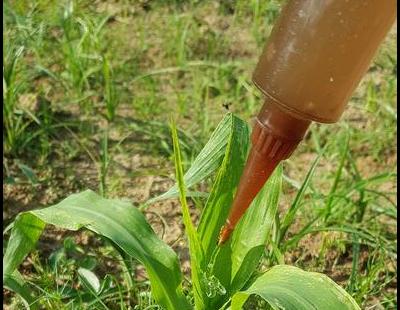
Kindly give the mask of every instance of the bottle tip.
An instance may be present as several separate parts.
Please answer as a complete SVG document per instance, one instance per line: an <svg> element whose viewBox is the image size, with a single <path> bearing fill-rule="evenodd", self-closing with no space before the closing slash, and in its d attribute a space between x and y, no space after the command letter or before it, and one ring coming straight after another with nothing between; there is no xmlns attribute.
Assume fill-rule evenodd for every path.
<svg viewBox="0 0 400 310"><path fill-rule="evenodd" d="M234 228L251 204L253 200L257 195L278 164L283 160L289 157L303 137L311 121L298 120L268 102L266 102L258 117L253 129L251 137L252 146L249 154L229 213L227 222L221 229L217 244L221 246L227 241Z"/></svg>
<svg viewBox="0 0 400 310"><path fill-rule="evenodd" d="M218 246L222 246L229 238L233 229L232 225L230 223L229 219L228 219L223 227L221 228L219 236L217 243Z"/></svg>

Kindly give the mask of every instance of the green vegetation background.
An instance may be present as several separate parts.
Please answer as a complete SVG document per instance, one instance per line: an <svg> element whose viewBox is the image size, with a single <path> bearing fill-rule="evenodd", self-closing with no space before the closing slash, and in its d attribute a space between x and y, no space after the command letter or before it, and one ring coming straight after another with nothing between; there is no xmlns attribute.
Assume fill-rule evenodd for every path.
<svg viewBox="0 0 400 310"><path fill-rule="evenodd" d="M139 204L173 185L172 145L168 123L172 115L178 125L185 166L188 167L215 127L228 110L249 121L256 113L262 102L261 96L251 84L251 73L280 9L281 1L180 1L176 0L132 1L3 1L3 149L4 229L19 212L54 203L74 192L90 188L111 197L125 197ZM333 125L314 125L305 141L284 167L285 181L281 207L285 208L294 196L317 154L323 154L309 190L304 200L298 222L290 231L293 235L322 208L330 208L330 223L339 227L346 225L362 229L389 242L383 245L352 247L351 236L338 232L325 232L304 238L298 248L284 254L287 261L307 269L326 273L350 291L359 303L379 309L394 309L396 305L396 266L391 248L396 246L396 222L397 216L396 193L397 79L396 32L393 28L353 97L341 121ZM112 269L117 259L102 242L89 235L71 236L64 245L56 241L66 237L63 231L49 231L24 270L50 297L58 291L48 258L55 250L72 242L76 247L89 244L83 251L96 259L98 266L108 261ZM180 222L171 202L154 206L148 213L157 227L158 213L169 222ZM176 223L170 231L170 243L180 235L182 229ZM60 272L69 281L76 281L69 273L74 268L67 264ZM141 310L151 301L136 296ZM6 307L18 302L6 293ZM352 266L354 249L359 257L358 267ZM328 193L338 193L334 198L324 199ZM139 291L149 289L144 281Z"/></svg>

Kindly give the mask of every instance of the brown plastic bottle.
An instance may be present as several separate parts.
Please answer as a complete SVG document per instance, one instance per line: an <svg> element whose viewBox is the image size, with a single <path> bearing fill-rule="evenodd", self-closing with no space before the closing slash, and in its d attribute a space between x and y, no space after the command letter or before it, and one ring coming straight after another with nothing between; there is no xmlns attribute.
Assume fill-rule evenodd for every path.
<svg viewBox="0 0 400 310"><path fill-rule="evenodd" d="M256 120L252 135L252 147L227 221L221 232L219 240L220 245L226 241L234 227L280 161L288 158L303 138L311 122L334 123L339 119L351 95L363 76L380 44L396 19L397 0L289 0L279 16L253 74L253 81L266 97L265 102Z"/></svg>

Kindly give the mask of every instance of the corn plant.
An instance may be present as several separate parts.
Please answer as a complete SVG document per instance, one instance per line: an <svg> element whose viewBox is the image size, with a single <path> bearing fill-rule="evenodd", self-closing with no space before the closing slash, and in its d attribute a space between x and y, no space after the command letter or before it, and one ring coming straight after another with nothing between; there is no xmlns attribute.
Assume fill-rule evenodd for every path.
<svg viewBox="0 0 400 310"><path fill-rule="evenodd" d="M6 288L18 293L32 308L36 305L29 286L18 271L18 267L33 248L47 224L74 231L84 227L112 241L118 250L135 259L145 266L151 285L151 294L157 304L166 309L241 309L250 295L257 295L263 299L274 309L360 309L351 296L324 274L304 271L294 266L276 265L262 272L258 268L267 244L271 239L272 228L276 220L283 168L279 167L258 195L238 225L231 238L224 246L218 247L216 243L220 228L225 221L246 159L249 143L249 129L245 122L229 113L218 126L187 172L183 173L180 151L176 128L172 124L172 131L177 184L162 196L152 199L149 203L162 199L179 197L189 250L191 266L191 282L189 287L183 287L178 255L156 235L140 210L125 200L107 199L89 190L70 196L56 205L47 208L20 213L14 221L4 258L3 280ZM187 198L203 195L195 190L195 185L211 176L216 171L214 182L205 204L197 228L191 220Z"/></svg>

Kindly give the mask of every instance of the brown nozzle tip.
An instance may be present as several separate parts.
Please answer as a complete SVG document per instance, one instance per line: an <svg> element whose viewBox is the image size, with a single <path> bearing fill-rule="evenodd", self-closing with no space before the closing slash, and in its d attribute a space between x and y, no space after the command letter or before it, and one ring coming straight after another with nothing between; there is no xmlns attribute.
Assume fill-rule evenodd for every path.
<svg viewBox="0 0 400 310"><path fill-rule="evenodd" d="M252 146L238 186L226 224L222 228L219 236L218 245L224 244L240 219L249 207L254 199L279 163L283 160L289 157L303 137L311 121L300 120L289 115L273 105L267 100L263 108L258 116L254 126L251 138Z"/></svg>

